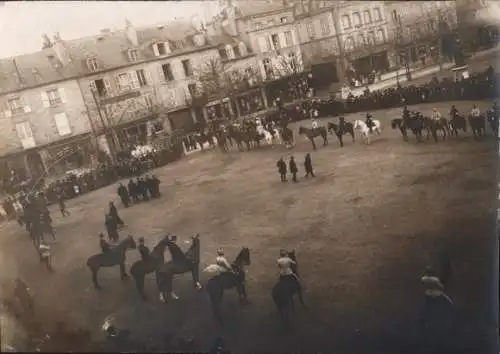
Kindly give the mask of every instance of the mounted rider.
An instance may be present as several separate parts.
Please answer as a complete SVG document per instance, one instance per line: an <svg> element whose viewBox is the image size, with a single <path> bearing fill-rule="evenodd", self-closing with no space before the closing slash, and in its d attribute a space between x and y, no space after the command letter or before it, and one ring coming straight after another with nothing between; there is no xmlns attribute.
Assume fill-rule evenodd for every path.
<svg viewBox="0 0 500 354"><path fill-rule="evenodd" d="M145 239L142 237L140 237L139 240L138 251L140 255L142 260L145 261L150 259L150 252L149 248L145 245Z"/></svg>
<svg viewBox="0 0 500 354"><path fill-rule="evenodd" d="M231 264L227 259L225 256L224 249L220 247L217 251L216 263L221 269L222 273L229 272L234 272L233 268Z"/></svg>
<svg viewBox="0 0 500 354"><path fill-rule="evenodd" d="M410 118L410 112L406 105L405 105L403 110L402 117L405 120Z"/></svg>
<svg viewBox="0 0 500 354"><path fill-rule="evenodd" d="M452 119L456 117L458 114L459 113L456 107L454 106L456 105L452 105L451 110L450 108L450 112L449 114Z"/></svg>
<svg viewBox="0 0 500 354"><path fill-rule="evenodd" d="M481 114L481 113L479 109L476 104L474 104L472 109L470 113L471 117L475 118L479 118Z"/></svg>
<svg viewBox="0 0 500 354"><path fill-rule="evenodd" d="M340 132L343 132L344 131L345 121L345 117L341 116L340 118L339 116L339 128Z"/></svg>
<svg viewBox="0 0 500 354"><path fill-rule="evenodd" d="M289 254L286 250L282 249L280 251L280 256L277 260L277 265L279 269L280 275L280 281L282 280L286 280L287 278L291 278L295 280L297 283L298 288L300 289L301 287L298 277L293 271L292 266L296 264L296 262L290 258Z"/></svg>
<svg viewBox="0 0 500 354"><path fill-rule="evenodd" d="M432 117L431 115L432 120L436 121L440 121L441 117L442 119L440 112L436 109L438 108L433 108Z"/></svg>
<svg viewBox="0 0 500 354"><path fill-rule="evenodd" d="M369 128L369 132L371 133L373 132L373 128L374 124L373 122L372 115L369 113L367 113L365 122L368 128Z"/></svg>
<svg viewBox="0 0 500 354"><path fill-rule="evenodd" d="M102 253L106 254L110 252L112 249L109 243L106 241L103 233L99 233L99 237L100 239L99 244L102 251Z"/></svg>

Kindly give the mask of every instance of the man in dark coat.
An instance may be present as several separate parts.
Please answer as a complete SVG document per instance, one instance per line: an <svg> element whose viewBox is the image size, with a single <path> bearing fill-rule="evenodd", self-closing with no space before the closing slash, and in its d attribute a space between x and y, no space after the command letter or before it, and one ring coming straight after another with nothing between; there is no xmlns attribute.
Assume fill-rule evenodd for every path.
<svg viewBox="0 0 500 354"><path fill-rule="evenodd" d="M292 175L292 180L293 182L297 182L297 177L298 169L295 161L293 156L291 156L289 162L289 168L290 172Z"/></svg>
<svg viewBox="0 0 500 354"><path fill-rule="evenodd" d="M105 219L105 225L108 236L109 241L117 242L119 238L118 231L118 225L116 219L109 214L106 214Z"/></svg>
<svg viewBox="0 0 500 354"><path fill-rule="evenodd" d="M287 172L287 168L286 164L283 159L283 157L281 157L277 162L276 166L277 166L280 176L281 182L287 182L286 176Z"/></svg>
<svg viewBox="0 0 500 354"><path fill-rule="evenodd" d="M142 200L144 201L148 201L149 200L147 186L144 180L145 179L143 179L139 177L137 180L138 190L139 194L142 196Z"/></svg>
<svg viewBox="0 0 500 354"><path fill-rule="evenodd" d="M312 162L311 158L310 153L307 153L305 157L304 164L304 166L306 173L305 177L307 178L310 174L312 177L316 177L315 176L313 172Z"/></svg>
<svg viewBox="0 0 500 354"><path fill-rule="evenodd" d="M159 186L161 182L157 177L156 175L153 175L151 179L151 182L153 186L153 189L154 195L151 195L156 198L160 197L160 191Z"/></svg>
<svg viewBox="0 0 500 354"><path fill-rule="evenodd" d="M123 221L120 217L118 213L117 209L113 202L110 201L109 204L109 215L113 218L115 219L117 225L121 225L121 226L125 225Z"/></svg>
<svg viewBox="0 0 500 354"><path fill-rule="evenodd" d="M148 193L151 198L154 198L154 187L152 181L152 180L149 175L146 175L145 178L145 186Z"/></svg>
<svg viewBox="0 0 500 354"><path fill-rule="evenodd" d="M68 216L70 215L68 211L66 210L65 199L63 194L60 194L58 198L59 208L61 213L63 217Z"/></svg>
<svg viewBox="0 0 500 354"><path fill-rule="evenodd" d="M134 203L136 203L138 202L137 189L137 184L131 179L130 178L128 185L128 193L130 197L131 197Z"/></svg>
<svg viewBox="0 0 500 354"><path fill-rule="evenodd" d="M111 252L111 247L107 241L105 240L104 235L103 233L99 233L99 237L100 239L99 244L102 251L102 253L108 253L110 250Z"/></svg>
<svg viewBox="0 0 500 354"><path fill-rule="evenodd" d="M129 194L126 187L121 183L120 182L118 189L117 188L117 193L119 196L121 200L121 201L125 208L128 208L129 206L130 201Z"/></svg>
<svg viewBox="0 0 500 354"><path fill-rule="evenodd" d="M146 246L145 245L145 241L143 237L140 237L139 240L138 250L142 260L144 261L149 260L150 255L150 251L148 247Z"/></svg>

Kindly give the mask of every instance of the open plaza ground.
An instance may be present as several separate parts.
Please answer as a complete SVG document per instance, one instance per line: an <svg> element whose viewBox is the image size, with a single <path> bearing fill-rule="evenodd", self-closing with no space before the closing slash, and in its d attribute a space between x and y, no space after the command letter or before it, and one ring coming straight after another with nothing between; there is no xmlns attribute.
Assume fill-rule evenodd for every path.
<svg viewBox="0 0 500 354"><path fill-rule="evenodd" d="M347 139L342 150L335 138L329 134L330 144L313 152L309 142L296 134L296 147L289 150L282 146L266 146L247 152L232 151L224 155L218 150L197 153L154 172L161 180L161 199L118 210L127 225L120 236L144 237L151 249L166 231L178 235L182 249L187 249L190 236L199 232L201 240L201 268L214 263L217 247L223 247L231 261L243 245L251 249L251 264L247 269L247 290L251 304L239 307L235 290L227 291L223 301L224 326L216 325L212 318L207 293L194 291L189 273L174 280L174 288L181 299L167 304L160 303L153 276L149 274L146 285L149 301L144 303L137 294L132 280L121 282L118 267L101 270L99 276L103 291L95 291L85 262L89 256L100 252L98 233L104 230L104 214L111 199L119 204L115 185L68 201L67 206L71 215L63 219L54 205L52 212L58 240L53 246L55 272L49 275L41 265L26 232L14 222L1 224L0 268L3 278L19 273L35 293L37 315L50 324L59 320L90 328L96 337L105 337L100 328L106 316L113 315L118 327L130 329L134 338L158 340L165 333L184 338L193 337L198 350L206 350L216 336L221 335L235 353L356 353L410 353L414 345L418 317L423 301L423 291L419 277L427 265L438 265L443 253L451 260L452 278L448 292L456 304L456 353L490 353L496 332L493 308L494 240L496 209L496 144L491 136L475 142L470 133L436 144L431 140L421 143L403 141L398 131L390 129L390 120L401 116L401 108L373 112L374 119L382 121L383 133L369 145ZM298 309L291 332L279 332L279 319L271 298L271 289L278 279L276 261L281 248L296 249L307 309ZM275 161L293 154L299 165L299 183L280 183ZM304 179L302 162L306 152L311 152L316 178ZM454 103L460 112L468 112L474 102L450 102L437 104L444 116ZM136 250L127 254L127 267L140 257ZM435 104L409 108L429 114ZM362 113L347 115L345 120L363 119ZM207 274L202 274L202 284L206 284ZM483 111L491 103L481 102Z"/></svg>

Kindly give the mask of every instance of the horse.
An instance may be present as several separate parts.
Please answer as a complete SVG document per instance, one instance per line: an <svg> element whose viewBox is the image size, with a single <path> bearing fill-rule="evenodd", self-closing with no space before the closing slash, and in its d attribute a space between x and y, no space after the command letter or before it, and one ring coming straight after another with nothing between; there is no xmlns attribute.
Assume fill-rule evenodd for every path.
<svg viewBox="0 0 500 354"><path fill-rule="evenodd" d="M120 266L120 272L122 281L128 277L125 270L126 251L132 249L136 249L136 243L132 236L128 236L119 243L116 247L112 248L109 252L97 254L92 256L88 258L86 264L90 269L92 273L92 279L95 289L102 289L98 282L97 277L98 272L101 267L110 267L118 265Z"/></svg>
<svg viewBox="0 0 500 354"><path fill-rule="evenodd" d="M437 132L441 131L443 135L443 140L447 139L446 138L449 127L447 120L444 118L440 118L439 120L433 119L429 117L425 117L423 118L424 124L424 126L427 130L427 141L430 137L431 134L435 142L438 142L438 137Z"/></svg>
<svg viewBox="0 0 500 354"><path fill-rule="evenodd" d="M228 137L231 144L232 146L232 140L234 140L240 152L244 149L243 144L244 141L245 143L245 138L243 134L238 128L233 125L229 125L227 128Z"/></svg>
<svg viewBox="0 0 500 354"><path fill-rule="evenodd" d="M167 241L167 246L171 254L171 260L160 266L156 273L158 289L160 293L160 301L167 302L169 297L170 298L178 299L179 298L173 291L173 279L174 275L183 274L191 271L193 283L196 289L201 290L201 285L199 281L199 259L200 245L199 236L197 235L193 237L190 248L184 254L175 242L171 240Z"/></svg>
<svg viewBox="0 0 500 354"><path fill-rule="evenodd" d="M482 114L478 117L476 117L469 115L468 120L471 127L471 129L473 133L474 139L477 139L485 135L485 128L486 130L485 122L485 118Z"/></svg>
<svg viewBox="0 0 500 354"><path fill-rule="evenodd" d="M464 133L467 132L467 124L466 119L462 116L458 115L454 115L450 120L449 122L450 130L450 135L453 135L458 136L458 130L462 130Z"/></svg>
<svg viewBox="0 0 500 354"><path fill-rule="evenodd" d="M327 124L327 128L329 132L336 135L339 141L341 147L343 147L344 146L343 141L343 135L344 135L348 133L352 136L352 141L355 142L355 138L353 124L349 122L344 122L342 128L338 125L334 123L330 122Z"/></svg>
<svg viewBox="0 0 500 354"><path fill-rule="evenodd" d="M297 280L291 276L281 277L278 282L273 288L271 295L280 315L282 322L287 322L294 310L294 296L298 295L302 307L305 307L300 286ZM291 266L294 276L298 277L298 265L295 254L295 250L288 253L288 257L296 263Z"/></svg>
<svg viewBox="0 0 500 354"><path fill-rule="evenodd" d="M394 129L399 129L403 137L403 140L406 141L408 140L408 136L407 129L406 125L404 123L402 118L391 119L391 128Z"/></svg>
<svg viewBox="0 0 500 354"><path fill-rule="evenodd" d="M312 129L300 126L299 129L299 135L305 135L307 139L311 142L314 150L316 150L316 145L314 141L314 138L321 136L323 139L323 146L324 146L328 145L327 134L327 130L323 127L312 128Z"/></svg>
<svg viewBox="0 0 500 354"><path fill-rule="evenodd" d="M365 144L369 144L370 142L370 130L366 123L364 121L360 120L355 120L353 128L356 130L356 129L360 131L365 142ZM372 131L377 133L377 135L380 135L381 131L381 125L380 121L376 120L372 120L373 126Z"/></svg>
<svg viewBox="0 0 500 354"><path fill-rule="evenodd" d="M245 285L245 266L251 265L250 252L247 247L243 247L232 264L233 271L225 271L209 279L206 286L207 291L211 304L214 317L217 321L222 322L221 310L220 308L222 301L224 290L232 289L234 286L236 289L239 297L240 303L248 303L247 295ZM210 272L213 270L220 270L220 267L216 265L212 265L205 268L204 272Z"/></svg>
<svg viewBox="0 0 500 354"><path fill-rule="evenodd" d="M212 132L208 131L207 133L203 132L198 133L193 135L196 141L200 146L201 150L204 150L204 143L208 142L211 148L214 149L215 147L214 140L213 142L214 135Z"/></svg>
<svg viewBox="0 0 500 354"><path fill-rule="evenodd" d="M149 258L145 260L142 259L134 262L130 269L130 273L134 279L136 284L136 288L139 294L143 300L147 300L144 290L144 286L145 276L153 272L157 272L159 266L163 265L165 262L164 253L167 246L167 242L166 236L155 246L150 254Z"/></svg>
<svg viewBox="0 0 500 354"><path fill-rule="evenodd" d="M273 137L271 133L262 126L258 126L257 131L259 134L264 136L264 139L268 145L272 145L273 143Z"/></svg>

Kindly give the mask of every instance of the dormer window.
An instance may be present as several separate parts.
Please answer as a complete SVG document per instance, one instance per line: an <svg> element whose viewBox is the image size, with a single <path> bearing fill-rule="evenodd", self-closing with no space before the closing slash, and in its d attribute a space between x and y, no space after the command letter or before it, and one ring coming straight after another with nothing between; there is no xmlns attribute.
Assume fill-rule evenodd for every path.
<svg viewBox="0 0 500 354"><path fill-rule="evenodd" d="M225 48L228 60L229 59L234 59L235 57L235 56L232 46L228 44L228 45L225 46Z"/></svg>
<svg viewBox="0 0 500 354"><path fill-rule="evenodd" d="M128 57L131 62L135 62L138 61L138 50L136 49L130 49L128 52Z"/></svg>
<svg viewBox="0 0 500 354"><path fill-rule="evenodd" d="M99 69L98 65L97 58L93 57L95 58L88 58L87 61L87 66L90 71L93 72L97 71Z"/></svg>
<svg viewBox="0 0 500 354"><path fill-rule="evenodd" d="M289 22L288 21L287 17L282 17L281 16L280 21L282 24Z"/></svg>
<svg viewBox="0 0 500 354"><path fill-rule="evenodd" d="M153 45L153 49L155 56L163 56L168 54L171 53L171 50L168 42L158 42Z"/></svg>

